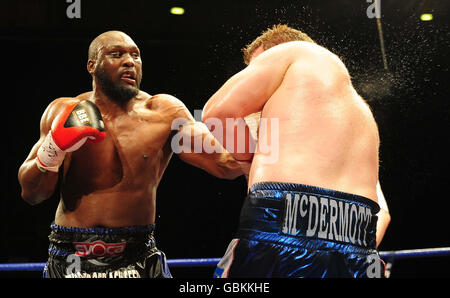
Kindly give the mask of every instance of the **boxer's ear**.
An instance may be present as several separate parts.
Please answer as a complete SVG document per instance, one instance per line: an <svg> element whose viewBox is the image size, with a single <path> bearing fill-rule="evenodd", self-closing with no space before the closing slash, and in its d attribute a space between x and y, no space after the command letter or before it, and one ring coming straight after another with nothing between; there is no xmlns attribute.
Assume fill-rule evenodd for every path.
<svg viewBox="0 0 450 298"><path fill-rule="evenodd" d="M90 60L92 59L88 60L87 67L88 72L92 75L93 75L95 70L96 62L95 60Z"/></svg>

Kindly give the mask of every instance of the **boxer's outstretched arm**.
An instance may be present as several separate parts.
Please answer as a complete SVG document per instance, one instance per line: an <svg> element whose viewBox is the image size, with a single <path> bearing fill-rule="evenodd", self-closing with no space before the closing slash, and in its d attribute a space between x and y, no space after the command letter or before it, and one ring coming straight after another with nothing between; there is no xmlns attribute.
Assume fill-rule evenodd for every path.
<svg viewBox="0 0 450 298"><path fill-rule="evenodd" d="M240 166L233 157L217 140L202 122L192 121L188 121L178 132L179 135L183 136L183 144L181 152L177 154L183 161L200 168L213 175L219 178L229 179L233 179L244 174Z"/></svg>
<svg viewBox="0 0 450 298"><path fill-rule="evenodd" d="M233 179L244 174L239 164L235 161L233 157L220 143L203 123L195 120L192 115L182 102L175 98L170 96L166 96L174 109L174 115L175 119L172 124L172 129L175 131L170 140L172 150L184 161L192 165L202 169L211 174L217 177L227 179Z"/></svg>
<svg viewBox="0 0 450 298"><path fill-rule="evenodd" d="M36 144L32 148L24 163L19 167L18 177L21 188L21 195L24 200L30 204L33 205L37 204L49 198L55 190L58 180L58 173L49 171L43 172L37 166L35 160L38 150L44 141L51 128L51 124L57 113L58 108L61 104L61 100L54 100L47 108L41 118L40 127L40 137Z"/></svg>

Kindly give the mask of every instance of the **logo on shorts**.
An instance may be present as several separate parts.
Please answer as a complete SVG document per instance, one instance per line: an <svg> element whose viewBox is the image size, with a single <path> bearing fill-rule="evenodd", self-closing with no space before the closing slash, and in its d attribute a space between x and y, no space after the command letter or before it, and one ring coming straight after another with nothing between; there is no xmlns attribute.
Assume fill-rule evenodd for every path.
<svg viewBox="0 0 450 298"><path fill-rule="evenodd" d="M106 257L115 256L120 254L124 252L126 246L126 242L116 243L106 243L100 240L91 243L89 242L74 242L75 247L77 256L88 257Z"/></svg>
<svg viewBox="0 0 450 298"><path fill-rule="evenodd" d="M302 233L308 237L315 237L320 239L340 241L364 246L368 245L367 240L369 239L368 232L370 232L370 224L372 221L372 213L370 208L350 202L323 197L317 197L312 195L297 193L287 193L285 197L285 213L282 225L282 233L295 236Z"/></svg>

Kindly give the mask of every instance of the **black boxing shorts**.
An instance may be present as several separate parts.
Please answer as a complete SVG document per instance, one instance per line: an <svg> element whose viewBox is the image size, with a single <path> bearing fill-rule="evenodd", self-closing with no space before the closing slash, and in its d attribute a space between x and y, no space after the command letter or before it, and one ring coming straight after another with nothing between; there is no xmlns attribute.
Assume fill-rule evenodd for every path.
<svg viewBox="0 0 450 298"><path fill-rule="evenodd" d="M347 193L312 186L288 183L263 182L254 184L250 189L241 211L239 228L235 237L230 243L224 256L217 266L213 277L248 278L284 278L293 278L308 277L313 278L384 277L384 265L376 249L376 226L379 207L377 203L367 198Z"/></svg>
<svg viewBox="0 0 450 298"><path fill-rule="evenodd" d="M52 223L49 238L49 257L43 273L45 278L172 278L164 253L157 249L153 234L155 225L112 228L101 227L81 228L60 226Z"/></svg>

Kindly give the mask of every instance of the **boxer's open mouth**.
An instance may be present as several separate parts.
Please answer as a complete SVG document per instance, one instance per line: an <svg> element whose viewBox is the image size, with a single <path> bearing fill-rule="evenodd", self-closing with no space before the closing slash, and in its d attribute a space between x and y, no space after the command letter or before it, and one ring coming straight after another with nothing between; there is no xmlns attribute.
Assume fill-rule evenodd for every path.
<svg viewBox="0 0 450 298"><path fill-rule="evenodd" d="M134 85L136 84L136 77L135 73L131 72L124 72L121 76L121 80L125 81L127 83Z"/></svg>

